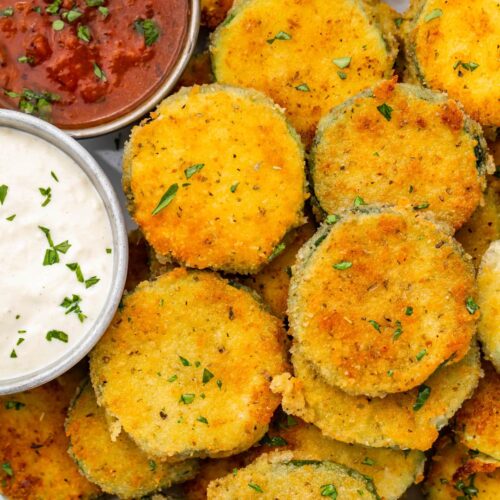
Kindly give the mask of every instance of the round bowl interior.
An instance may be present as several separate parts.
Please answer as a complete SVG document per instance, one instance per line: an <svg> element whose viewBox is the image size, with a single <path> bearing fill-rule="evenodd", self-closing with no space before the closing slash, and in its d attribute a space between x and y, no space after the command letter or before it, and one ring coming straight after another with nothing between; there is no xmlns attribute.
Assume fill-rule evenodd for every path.
<svg viewBox="0 0 500 500"><path fill-rule="evenodd" d="M115 192L106 175L88 152L73 139L64 132L44 121L16 111L0 110L0 127L6 127L19 130L36 136L54 145L76 162L88 177L101 197L108 215L112 231L113 243L113 269L112 282L106 302L96 320L85 336L62 357L51 364L27 375L7 380L0 380L0 395L11 394L41 385L57 377L67 371L82 359L92 348L104 333L111 321L120 302L125 283L128 265L128 246L127 233L124 218Z"/></svg>
<svg viewBox="0 0 500 500"><path fill-rule="evenodd" d="M200 4L199 0L189 0L189 9L185 42L177 61L170 72L166 75L163 81L156 91L134 109L123 115L98 125L86 128L74 129L65 129L66 132L72 136L79 139L95 137L113 132L122 128L139 119L151 110L172 91L187 65L193 53L196 46L200 24Z"/></svg>

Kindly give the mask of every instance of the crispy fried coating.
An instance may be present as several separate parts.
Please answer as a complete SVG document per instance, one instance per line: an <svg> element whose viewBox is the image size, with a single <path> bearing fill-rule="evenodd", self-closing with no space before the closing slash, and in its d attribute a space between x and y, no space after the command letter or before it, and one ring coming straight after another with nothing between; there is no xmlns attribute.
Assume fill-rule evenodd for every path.
<svg viewBox="0 0 500 500"><path fill-rule="evenodd" d="M245 274L258 272L272 256L274 250L288 231L304 223L302 212L306 194L303 148L298 137L288 124L281 110L262 94L252 90L215 85L183 89L164 101L152 115L152 119L133 129L125 150L123 185L130 202L129 208L148 241L159 255L194 268L210 268Z"/></svg>
<svg viewBox="0 0 500 500"><path fill-rule="evenodd" d="M468 449L459 443L455 443L450 436L443 436L438 443L436 453L432 459L432 464L428 472L424 486L426 497L430 500L470 499L485 500L497 500L500 489L500 470L495 465L485 466L475 462L471 456Z"/></svg>
<svg viewBox="0 0 500 500"><path fill-rule="evenodd" d="M124 498L137 498L194 477L197 471L197 460L191 460L175 463L164 463L151 459L135 445L131 439L123 432L117 437L116 441L112 441L104 411L97 403L91 384L87 380L71 405L66 422L66 433L70 440L69 452L85 476L101 487L103 491Z"/></svg>
<svg viewBox="0 0 500 500"><path fill-rule="evenodd" d="M367 90L332 110L319 124L311 159L311 174L315 194L323 211L330 214L352 206L356 197L361 197L365 203L384 203L409 208L426 206L423 210L432 211L437 219L457 229L466 222L482 200L486 171L494 172L493 161L486 152L487 146L480 126L465 115L459 104L442 94L413 85L398 84L392 80L382 82L372 89Z"/></svg>
<svg viewBox="0 0 500 500"><path fill-rule="evenodd" d="M278 499L283 500L302 499L307 500L325 497L327 492L335 491L339 497L346 500L364 498L379 498L372 481L355 470L344 467L333 462L309 460L295 460L291 452L276 452L263 455L250 465L232 474L210 483L207 492L207 499L212 500L232 500L236 498L243 500L257 498L268 500ZM330 494L330 498L337 498Z"/></svg>
<svg viewBox="0 0 500 500"><path fill-rule="evenodd" d="M212 29L216 27L223 21L233 4L233 0L201 0L201 20L202 24Z"/></svg>
<svg viewBox="0 0 500 500"><path fill-rule="evenodd" d="M500 267L500 240L496 240L490 246L484 255L482 259L478 277L478 286L479 290L478 303L481 311L481 315L479 325L479 337L486 358L492 362L498 372L500 373Z"/></svg>
<svg viewBox="0 0 500 500"><path fill-rule="evenodd" d="M162 458L223 457L249 449L265 432L280 399L269 388L271 378L281 372L285 366L284 333L279 320L270 314L248 290L233 286L215 274L177 268L154 281L141 283L134 293L125 297L123 305L103 338L91 354L91 376L98 402L110 416L116 417L124 430L146 453Z"/></svg>
<svg viewBox="0 0 500 500"><path fill-rule="evenodd" d="M283 396L283 407L287 412L319 427L326 436L348 443L355 443L376 447L392 447L425 451L430 448L438 436L438 430L442 428L461 406L464 400L471 396L482 374L477 347L473 347L461 362L441 367L420 387L404 393L391 394L383 398L373 398L362 396L351 396L339 389L328 385L306 360L298 353L293 353L292 360L295 371L295 379L286 373L273 380L272 389Z"/></svg>
<svg viewBox="0 0 500 500"><path fill-rule="evenodd" d="M4 494L9 500L71 500L96 498L99 494L100 490L81 475L77 467L67 453L68 441L64 432L64 424L67 408L83 373L77 368L63 376L38 388L12 395L0 397L0 462L3 466L0 470L0 494Z"/></svg>
<svg viewBox="0 0 500 500"><path fill-rule="evenodd" d="M286 315L288 295L292 267L295 263L297 253L305 242L313 236L316 228L312 222L309 222L288 235L284 242L285 247L281 254L274 259L267 265L256 275L247 277L243 282L246 286L258 292L269 306L273 314L283 319Z"/></svg>
<svg viewBox="0 0 500 500"><path fill-rule="evenodd" d="M299 253L291 282L288 309L290 328L298 351L315 366L328 383L337 386L352 395L380 396L411 389L422 383L445 361L457 362L466 354L475 331L479 312L468 308L476 293L473 267L465 258L463 252L450 235L429 219L411 212L372 206L340 213L338 223L324 225Z"/></svg>
<svg viewBox="0 0 500 500"><path fill-rule="evenodd" d="M150 274L150 252L148 244L142 234L139 230L135 230L128 233L129 261L125 289L131 291L141 282L148 279Z"/></svg>
<svg viewBox="0 0 500 500"><path fill-rule="evenodd" d="M410 20L406 44L408 77L426 86L447 92L453 98L461 102L468 114L484 126L500 126L500 60L499 56L500 18L500 4L491 0L476 0L472 2L468 0L412 0L409 15Z"/></svg>
<svg viewBox="0 0 500 500"><path fill-rule="evenodd" d="M395 42L391 34L382 34L377 8L359 0L244 0L235 5L226 19L213 34L211 47L212 61L216 81L255 88L264 92L285 109L291 122L301 135L306 145L311 144L319 118L332 108L383 78L390 78L396 53Z"/></svg>
<svg viewBox="0 0 500 500"><path fill-rule="evenodd" d="M213 77L211 67L210 53L206 50L202 52L194 54L189 61L176 86L176 91L182 87L189 87L197 85L209 84L213 82Z"/></svg>
<svg viewBox="0 0 500 500"><path fill-rule="evenodd" d="M484 363L485 376L479 383L478 387L471 399L466 401L456 416L455 429L461 442L468 448L490 456L499 461L500 467L500 376L490 363ZM497 322L500 317L497 315Z"/></svg>

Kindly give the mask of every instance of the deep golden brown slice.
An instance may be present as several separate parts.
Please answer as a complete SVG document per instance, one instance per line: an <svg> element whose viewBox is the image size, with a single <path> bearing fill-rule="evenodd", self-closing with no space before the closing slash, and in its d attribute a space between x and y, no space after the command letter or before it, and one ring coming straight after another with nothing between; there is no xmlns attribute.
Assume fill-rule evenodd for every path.
<svg viewBox="0 0 500 500"><path fill-rule="evenodd" d="M145 239L139 230L129 231L128 238L129 256L127 278L125 288L128 291L132 291L139 283L148 279L150 275L150 249Z"/></svg>
<svg viewBox="0 0 500 500"><path fill-rule="evenodd" d="M306 195L303 148L298 137L288 124L281 110L262 94L252 90L215 85L183 89L161 103L151 119L134 128L125 149L123 184L129 200L129 208L148 241L159 255L194 268L210 268L246 274L257 272L271 258L276 247L290 230L304 223L302 210Z"/></svg>
<svg viewBox="0 0 500 500"><path fill-rule="evenodd" d="M407 69L410 79L432 88L445 91L453 98L462 102L468 114L483 125L496 127L500 125L500 47L500 4L493 0L412 0L407 46Z"/></svg>
<svg viewBox="0 0 500 500"><path fill-rule="evenodd" d="M436 454L432 457L432 464L428 472L424 487L426 497L430 500L449 500L453 499L472 500L497 500L500 489L500 470L494 465L487 465L476 463L469 450L461 444L455 443L449 436L445 436L438 442Z"/></svg>
<svg viewBox="0 0 500 500"><path fill-rule="evenodd" d="M214 34L211 49L214 73L218 82L260 89L286 109L287 115L308 146L312 142L318 120L334 106L384 78L390 77L396 53L394 38L389 34L382 35L377 9L359 0L244 0L236 4Z"/></svg>
<svg viewBox="0 0 500 500"><path fill-rule="evenodd" d="M247 278L242 282L248 287L253 289L259 293L275 315L281 318L286 317L288 295L290 280L292 273L292 267L295 263L297 254L302 246L315 233L315 226L310 222L290 233L283 243L281 253L267 265L257 274Z"/></svg>
<svg viewBox="0 0 500 500"><path fill-rule="evenodd" d="M193 55L189 61L184 71L178 81L176 87L176 91L182 87L189 87L197 85L209 84L213 82L213 77L211 67L210 53L207 50Z"/></svg>
<svg viewBox="0 0 500 500"><path fill-rule="evenodd" d="M66 433L70 440L69 452L83 474L109 494L117 495L121 498L138 498L194 477L197 471L197 460L191 460L175 463L163 463L150 458L136 446L134 442L123 432L112 442L107 420L103 409L97 406L95 395L90 383L86 382L71 405L66 422Z"/></svg>
<svg viewBox="0 0 500 500"><path fill-rule="evenodd" d="M289 500L300 499L306 500L319 499L323 497L336 498L335 493L341 499L352 500L361 498L378 499L378 495L371 479L352 469L327 461L303 460L295 460L292 452L276 452L268 454L264 454L251 464L221 479L216 480L210 483L207 492L207 499L212 500L233 500L237 498L241 500L260 498L266 500Z"/></svg>
<svg viewBox="0 0 500 500"><path fill-rule="evenodd" d="M270 391L270 379L284 369L284 334L280 321L265 310L262 304L246 289L237 288L213 273L190 271L179 268L159 277L155 282L144 282L131 294L125 297L123 305L103 338L91 354L91 375L98 401L111 417L116 417L124 430L146 453L163 458L215 457L232 455L250 447L265 433L280 399Z"/></svg>
<svg viewBox="0 0 500 500"><path fill-rule="evenodd" d="M489 362L484 364L485 377L480 382L472 398L464 403L457 415L455 425L455 430L461 442L468 448L489 456L500 462L500 376ZM500 316L497 316L498 323Z"/></svg>
<svg viewBox="0 0 500 500"><path fill-rule="evenodd" d="M99 494L100 490L81 475L77 467L67 453L68 441L64 432L64 424L67 408L81 378L83 372L77 368L56 380L35 389L12 395L0 397L0 494L4 494L9 500L71 500L96 498Z"/></svg>
<svg viewBox="0 0 500 500"><path fill-rule="evenodd" d="M445 361L457 362L467 353L479 316L473 298L476 294L473 268L454 239L439 226L414 211L409 212L371 206L344 212L327 222L300 251L290 287L288 316L297 351L314 364L326 381L353 395L379 396L411 389L422 383Z"/></svg>
<svg viewBox="0 0 500 500"><path fill-rule="evenodd" d="M366 203L384 203L412 209L419 207L433 212L437 220L448 224L457 229L468 219L482 200L486 171L494 172L493 160L486 154L487 146L480 126L465 115L459 104L442 94L411 85L385 81L333 109L319 124L311 159L311 175L315 194L322 209L328 214L351 207L358 196Z"/></svg>
<svg viewBox="0 0 500 500"><path fill-rule="evenodd" d="M478 301L481 311L481 315L479 325L479 336L486 358L492 362L498 372L500 373L500 239L491 244L482 259L478 277L479 296Z"/></svg>
<svg viewBox="0 0 500 500"><path fill-rule="evenodd" d="M212 29L219 25L225 18L227 13L233 4L233 0L201 0L201 19L202 23Z"/></svg>
<svg viewBox="0 0 500 500"><path fill-rule="evenodd" d="M295 370L295 379L287 373L275 378L272 385L273 390L283 395L283 408L288 412L316 425L326 436L348 443L355 443L376 447L394 447L424 451L430 448L438 436L438 430L442 428L461 406L464 401L472 395L482 373L480 365L478 349L474 346L461 362L441 367L421 386L405 393L391 394L383 398L373 398L362 396L351 396L339 389L328 385L306 360L297 352L291 357Z"/></svg>

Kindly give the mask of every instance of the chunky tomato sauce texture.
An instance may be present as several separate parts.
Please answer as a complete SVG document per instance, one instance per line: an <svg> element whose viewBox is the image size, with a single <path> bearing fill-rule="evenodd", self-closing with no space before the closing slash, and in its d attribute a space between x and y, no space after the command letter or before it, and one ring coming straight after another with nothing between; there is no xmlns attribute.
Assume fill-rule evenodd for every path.
<svg viewBox="0 0 500 500"><path fill-rule="evenodd" d="M189 9L187 0L0 0L0 107L14 109L41 116L64 128L79 128L98 124L126 113L155 91L174 65L183 46L186 34Z"/></svg>

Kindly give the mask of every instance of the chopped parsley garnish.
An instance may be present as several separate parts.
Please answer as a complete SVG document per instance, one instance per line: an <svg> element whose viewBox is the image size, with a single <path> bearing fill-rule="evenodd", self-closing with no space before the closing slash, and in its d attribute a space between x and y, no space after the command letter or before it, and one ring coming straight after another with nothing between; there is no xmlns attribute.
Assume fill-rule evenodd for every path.
<svg viewBox="0 0 500 500"><path fill-rule="evenodd" d="M442 16L443 15L443 11L440 9L438 8L433 10L423 18L426 23L431 21Z"/></svg>
<svg viewBox="0 0 500 500"><path fill-rule="evenodd" d="M191 366L191 363L185 358L181 356L179 356L179 358L183 366Z"/></svg>
<svg viewBox="0 0 500 500"><path fill-rule="evenodd" d="M348 68L351 62L351 57L343 57L334 59L333 58L333 62L338 68L343 69Z"/></svg>
<svg viewBox="0 0 500 500"><path fill-rule="evenodd" d="M381 104L383 105L377 106L377 109L387 121L391 121L393 109L392 107L385 103Z"/></svg>
<svg viewBox="0 0 500 500"><path fill-rule="evenodd" d="M250 482L249 484L248 482L248 486L252 489L259 493L263 493L263 491L261 487L258 484Z"/></svg>
<svg viewBox="0 0 500 500"><path fill-rule="evenodd" d="M60 31L64 29L65 25L64 21L60 20L62 19L58 19L54 21L53 20L52 27L54 31Z"/></svg>
<svg viewBox="0 0 500 500"><path fill-rule="evenodd" d="M178 376L176 375L175 375L171 376L171 377L167 379L167 382L171 383L177 380L178 378Z"/></svg>
<svg viewBox="0 0 500 500"><path fill-rule="evenodd" d="M19 98L19 109L28 114L34 114L42 117L49 116L51 109L51 104L59 100L60 96L56 94L48 92L38 92L28 89L24 89L22 93L15 92L4 89L4 94L11 98Z"/></svg>
<svg viewBox="0 0 500 500"><path fill-rule="evenodd" d="M148 463L149 468L152 472L156 471L157 465L155 461L153 460L149 460Z"/></svg>
<svg viewBox="0 0 500 500"><path fill-rule="evenodd" d="M459 60L454 64L453 69L455 70L459 67L461 67L466 70L472 72L476 70L479 66L479 64L471 61L469 62L463 62Z"/></svg>
<svg viewBox="0 0 500 500"><path fill-rule="evenodd" d="M272 437L267 434L265 434L265 436L261 439L260 443L261 445L265 445L273 447L281 447L286 446L289 444L288 443L283 437L279 436L272 436Z"/></svg>
<svg viewBox="0 0 500 500"><path fill-rule="evenodd" d="M7 196L8 190L9 189L7 185L1 185L0 188L0 205L3 205Z"/></svg>
<svg viewBox="0 0 500 500"><path fill-rule="evenodd" d="M51 175L57 183L58 181L59 183L59 180L56 174L52 171L51 170Z"/></svg>
<svg viewBox="0 0 500 500"><path fill-rule="evenodd" d="M24 64L24 63L29 64L33 64L34 62L34 61L33 57L27 56L26 55L18 57L18 62Z"/></svg>
<svg viewBox="0 0 500 500"><path fill-rule="evenodd" d="M45 11L49 14L56 14L58 13L62 3L62 0L54 0L51 4L46 7Z"/></svg>
<svg viewBox="0 0 500 500"><path fill-rule="evenodd" d="M79 264L77 263L69 263L71 264L66 264L66 268L67 266L71 271L75 272L77 279L79 282L83 283L84 281L83 273L82 272Z"/></svg>
<svg viewBox="0 0 500 500"><path fill-rule="evenodd" d="M107 254L111 254L112 253L112 249L110 248L106 248L106 252Z"/></svg>
<svg viewBox="0 0 500 500"><path fill-rule="evenodd" d="M13 349L10 354L10 358L16 358L18 357L16 352L15 349Z"/></svg>
<svg viewBox="0 0 500 500"><path fill-rule="evenodd" d="M405 314L406 316L410 316L412 315L414 310L413 311L413 307L409 306L407 308L406 306Z"/></svg>
<svg viewBox="0 0 500 500"><path fill-rule="evenodd" d="M468 297L465 302L467 311L472 315L476 313L475 312L479 310L479 306L478 305L473 298L474 297Z"/></svg>
<svg viewBox="0 0 500 500"><path fill-rule="evenodd" d="M337 73L339 77L341 80L345 80L347 78L347 74L346 73L341 71L337 71Z"/></svg>
<svg viewBox="0 0 500 500"><path fill-rule="evenodd" d="M368 320L368 324L369 322L373 327L373 328L379 332L381 332L381 327L379 323L374 320Z"/></svg>
<svg viewBox="0 0 500 500"><path fill-rule="evenodd" d="M71 298L65 297L63 301L60 306L66 309L65 316L71 313L75 313L82 324L87 317L81 310L80 306L81 298L77 294L73 294Z"/></svg>
<svg viewBox="0 0 500 500"><path fill-rule="evenodd" d="M356 207L362 206L366 205L366 204L363 198L359 196L356 196L355 201L354 199L353 206Z"/></svg>
<svg viewBox="0 0 500 500"><path fill-rule="evenodd" d="M363 461L362 460L362 464L366 465L371 466L375 465L375 461L369 458L370 457L365 457Z"/></svg>
<svg viewBox="0 0 500 500"><path fill-rule="evenodd" d="M201 416L199 416L196 420L199 422L203 423L208 425L208 421L205 417Z"/></svg>
<svg viewBox="0 0 500 500"><path fill-rule="evenodd" d="M95 62L93 64L94 75L100 80L104 82L108 81L105 73L101 67Z"/></svg>
<svg viewBox="0 0 500 500"><path fill-rule="evenodd" d="M106 18L109 14L109 9L107 7L101 6L97 8L99 9L98 10L101 15Z"/></svg>
<svg viewBox="0 0 500 500"><path fill-rule="evenodd" d="M336 487L331 483L329 483L321 486L320 493L322 497L329 497L333 499L336 499L338 494Z"/></svg>
<svg viewBox="0 0 500 500"><path fill-rule="evenodd" d="M424 405L428 399L431 393L431 388L424 384L418 388L418 392L417 396L416 401L413 406L413 410L416 411L420 410Z"/></svg>
<svg viewBox="0 0 500 500"><path fill-rule="evenodd" d="M396 321L396 328L393 334L393 340L396 340L402 335L403 331L402 325L400 321Z"/></svg>
<svg viewBox="0 0 500 500"><path fill-rule="evenodd" d="M216 383L218 387L220 391L222 387L222 382L219 378L216 382Z"/></svg>
<svg viewBox="0 0 500 500"><path fill-rule="evenodd" d="M239 182L237 182L231 186L230 189L231 193L235 193L239 185Z"/></svg>
<svg viewBox="0 0 500 500"><path fill-rule="evenodd" d="M295 87L296 90L303 92L310 92L310 90L309 86L305 83L304 83Z"/></svg>
<svg viewBox="0 0 500 500"><path fill-rule="evenodd" d="M46 333L46 340L50 342L53 338L60 341L66 343L68 342L69 337L65 332L56 330L52 330Z"/></svg>
<svg viewBox="0 0 500 500"><path fill-rule="evenodd" d="M25 407L26 405L23 403L18 401L10 400L8 401L6 401L4 406L6 410L14 410L18 411Z"/></svg>
<svg viewBox="0 0 500 500"><path fill-rule="evenodd" d="M94 276L90 278L85 280L85 288L89 288L93 286L99 282L100 280L100 278Z"/></svg>
<svg viewBox="0 0 500 500"><path fill-rule="evenodd" d="M417 211L418 210L422 210L427 208L431 205L430 204L429 202L424 202L413 206L413 209Z"/></svg>
<svg viewBox="0 0 500 500"><path fill-rule="evenodd" d="M105 1L106 0L86 0L86 2L87 6L92 7L98 7L104 5Z"/></svg>
<svg viewBox="0 0 500 500"><path fill-rule="evenodd" d="M473 497L478 495L479 491L475 485L475 474L471 474L469 481L469 485L466 485L463 480L459 480L454 486L455 489L464 493L464 496L458 497L462 500L471 500Z"/></svg>
<svg viewBox="0 0 500 500"><path fill-rule="evenodd" d="M146 46L150 46L154 44L158 39L160 35L160 29L157 23L152 19L137 19L134 23L134 28L139 34L143 35Z"/></svg>
<svg viewBox="0 0 500 500"><path fill-rule="evenodd" d="M40 194L45 197L45 199L42 203L41 206L44 207L48 205L51 201L52 196L51 189L50 187L44 188L40 187L39 190Z"/></svg>
<svg viewBox="0 0 500 500"><path fill-rule="evenodd" d="M416 356L416 360L419 361L420 361L424 358L427 353L427 351L426 349L422 349Z"/></svg>
<svg viewBox="0 0 500 500"><path fill-rule="evenodd" d="M392 377L394 373L394 371L392 370L388 370L387 372L387 376Z"/></svg>
<svg viewBox="0 0 500 500"><path fill-rule="evenodd" d="M205 164L201 163L200 164L196 164L189 167L184 170L184 172L186 179L189 179L194 175L199 172L204 168Z"/></svg>
<svg viewBox="0 0 500 500"><path fill-rule="evenodd" d="M283 31L279 31L273 38L267 40L267 43L271 45L277 40L286 41L293 39L291 38L293 37L289 34Z"/></svg>
<svg viewBox="0 0 500 500"><path fill-rule="evenodd" d="M46 250L44 257L43 264L44 266L48 265L52 265L56 263L60 262L59 253L65 254L69 249L72 245L67 240L55 246L49 229L42 226L38 226L40 230L44 233L49 244L50 248Z"/></svg>
<svg viewBox="0 0 500 500"><path fill-rule="evenodd" d="M403 18L396 18L395 20L394 18L394 23L398 29L402 24L403 22Z"/></svg>
<svg viewBox="0 0 500 500"><path fill-rule="evenodd" d="M163 195L155 209L152 211L152 215L156 215L164 209L171 203L175 196L178 190L178 184L175 183L171 185Z"/></svg>
<svg viewBox="0 0 500 500"><path fill-rule="evenodd" d="M209 382L214 376L212 372L211 372L206 368L204 368L202 378L203 385Z"/></svg>
<svg viewBox="0 0 500 500"><path fill-rule="evenodd" d="M278 257L284 251L286 247L286 245L283 241L276 246L271 254L268 259L268 261L271 261Z"/></svg>
<svg viewBox="0 0 500 500"><path fill-rule="evenodd" d="M87 43L89 43L91 39L91 33L89 27L84 25L80 25L77 29L77 37L81 40Z"/></svg>
<svg viewBox="0 0 500 500"><path fill-rule="evenodd" d="M329 225L333 225L337 223L340 219L340 216L335 214L331 214L326 217L325 222Z"/></svg>
<svg viewBox="0 0 500 500"><path fill-rule="evenodd" d="M323 234L314 242L314 246L317 247L326 239L328 235L327 234Z"/></svg>
<svg viewBox="0 0 500 500"><path fill-rule="evenodd" d="M8 476L12 477L14 474L13 470L9 462L6 462L2 464L2 469Z"/></svg>
<svg viewBox="0 0 500 500"><path fill-rule="evenodd" d="M333 265L333 268L337 270L346 270L352 267L352 262L348 261L342 261Z"/></svg>
<svg viewBox="0 0 500 500"><path fill-rule="evenodd" d="M194 400L195 398L195 394L189 393L184 393L186 394L182 394L179 401L187 405L187 404L191 404Z"/></svg>
<svg viewBox="0 0 500 500"><path fill-rule="evenodd" d="M1 10L0 11L0 17L9 17L13 16L14 12L14 11L13 7L6 7L5 9Z"/></svg>

